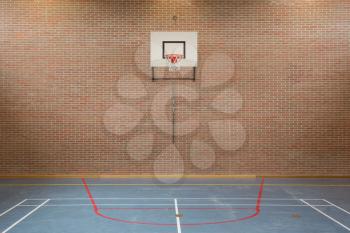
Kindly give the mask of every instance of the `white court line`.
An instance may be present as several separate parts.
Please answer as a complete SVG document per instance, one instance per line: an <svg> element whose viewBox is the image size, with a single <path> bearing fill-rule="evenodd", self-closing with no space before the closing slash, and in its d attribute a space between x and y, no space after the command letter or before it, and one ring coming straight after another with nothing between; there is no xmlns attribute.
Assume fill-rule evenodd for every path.
<svg viewBox="0 0 350 233"><path fill-rule="evenodd" d="M178 198L178 197L175 199L180 200L228 200L256 200L256 197L249 198L245 197L227 198L222 197L218 198L214 197L208 198ZM174 200L174 198L151 198L143 197L141 198L93 198L96 200L144 200ZM298 201L301 199L294 198L296 199L286 198L263 198L260 200L275 200ZM49 199L53 201L56 200L91 200L88 198L51 198ZM27 199L30 200L46 200L49 198L41 198L39 199ZM322 199L303 199L306 200L324 200Z"/></svg>
<svg viewBox="0 0 350 233"><path fill-rule="evenodd" d="M40 199L36 198L34 199L26 199L29 201L34 201L39 200L44 201L50 198L38 198ZM49 199L52 200L54 199Z"/></svg>
<svg viewBox="0 0 350 233"><path fill-rule="evenodd" d="M2 232L3 233L5 233L9 231L13 228L18 224L24 220L29 216L32 214L47 203L48 201L49 203L50 199L47 199L47 200L38 206L27 214L20 219L14 223L9 227Z"/></svg>
<svg viewBox="0 0 350 233"><path fill-rule="evenodd" d="M175 211L176 215L177 231L179 233L181 233L181 225L179 212L178 207L177 199L174 199Z"/></svg>
<svg viewBox="0 0 350 233"><path fill-rule="evenodd" d="M256 204L181 204L181 206L256 206ZM174 204L98 204L98 206L171 206ZM45 205L45 207L69 207L88 206L92 206L92 204L47 204L49 205ZM259 206L268 207L310 207L307 205L300 205L302 204L297 205L293 205L273 204L262 204ZM333 205L328 204L326 205L313 205L316 207L330 207ZM39 205L21 205L19 206L26 207L35 207Z"/></svg>
<svg viewBox="0 0 350 233"><path fill-rule="evenodd" d="M340 207L333 203L332 203L329 201L325 199L322 200L329 204L333 206L346 213L350 215L350 212Z"/></svg>
<svg viewBox="0 0 350 233"><path fill-rule="evenodd" d="M307 205L321 214L334 222L338 224L350 232L350 228L343 224L337 220L331 217L322 211L318 209L314 206L305 201L306 200L300 199L300 201Z"/></svg>
<svg viewBox="0 0 350 233"><path fill-rule="evenodd" d="M0 214L0 218L1 217L14 209L19 206L26 201L28 200L26 199L24 199L24 200L15 205L9 209Z"/></svg>
<svg viewBox="0 0 350 233"><path fill-rule="evenodd" d="M325 199L304 199L303 197L303 200L308 201L316 200L320 200L323 201ZM295 199L299 201L301 199Z"/></svg>

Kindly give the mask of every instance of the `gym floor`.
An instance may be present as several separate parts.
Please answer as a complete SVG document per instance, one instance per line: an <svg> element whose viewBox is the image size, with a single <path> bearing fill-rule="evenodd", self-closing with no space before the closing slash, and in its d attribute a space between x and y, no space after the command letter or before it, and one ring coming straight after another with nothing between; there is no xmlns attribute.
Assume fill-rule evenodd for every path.
<svg viewBox="0 0 350 233"><path fill-rule="evenodd" d="M270 178L242 179L185 179L180 183L172 183L171 179L161 183L154 179L143 179L1 179L0 184L0 231L4 233L9 232L44 233L81 232L92 233L101 232L110 233L114 232L123 233L193 233L197 232L208 233L218 232L223 233L240 232L263 233L314 233L341 233L350 232L350 179L274 179Z"/></svg>

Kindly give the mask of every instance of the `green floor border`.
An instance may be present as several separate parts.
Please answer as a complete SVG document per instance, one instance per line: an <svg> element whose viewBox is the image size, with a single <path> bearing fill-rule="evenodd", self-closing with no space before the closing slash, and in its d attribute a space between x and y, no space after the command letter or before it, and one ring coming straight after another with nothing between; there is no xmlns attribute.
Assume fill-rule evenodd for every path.
<svg viewBox="0 0 350 233"><path fill-rule="evenodd" d="M242 184L238 183L228 184L216 184L212 183L208 184L195 184L197 183L189 184L110 184L106 183L98 184L90 183L89 186L110 187L116 186L121 187L140 187L145 186L143 187L156 186L175 186L182 187L180 186L189 187L214 187L212 186L218 187L223 186L227 187L252 186L260 186L260 184L246 184L242 183ZM298 183L275 183L277 184L269 183L265 183L264 186L269 187L350 187L350 184L330 184L304 183L306 184ZM60 183L49 183L27 184L23 183L19 184L14 183L8 184L0 184L0 187L39 187L62 186L84 186L83 184L77 183L68 184Z"/></svg>
<svg viewBox="0 0 350 233"><path fill-rule="evenodd" d="M22 175L15 174L11 175L5 174L0 174L0 179L54 179L72 179L91 178L102 179L106 178L127 179L140 179L163 178L182 178L205 179L254 179L263 177L268 178L281 178L319 179L342 179L350 178L350 175L327 175L323 176L317 175L273 175L269 174L265 175L257 175L247 174L239 175L235 174L229 175L223 175L199 174L187 174L183 175L173 174L165 175L143 174L138 175L122 174L117 175L109 174L20 174Z"/></svg>

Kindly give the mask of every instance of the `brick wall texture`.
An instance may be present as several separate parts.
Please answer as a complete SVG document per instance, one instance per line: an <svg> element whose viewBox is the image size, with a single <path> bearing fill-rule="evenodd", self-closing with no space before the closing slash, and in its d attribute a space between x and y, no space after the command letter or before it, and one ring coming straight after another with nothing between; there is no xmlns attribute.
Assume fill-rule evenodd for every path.
<svg viewBox="0 0 350 233"><path fill-rule="evenodd" d="M0 0L0 175L19 174L157 174L274 175L350 175L350 0L170 0ZM151 82L149 62L150 35L151 31L187 31L198 32L198 56L197 81L163 81ZM175 143L172 143L172 114L175 102Z"/></svg>

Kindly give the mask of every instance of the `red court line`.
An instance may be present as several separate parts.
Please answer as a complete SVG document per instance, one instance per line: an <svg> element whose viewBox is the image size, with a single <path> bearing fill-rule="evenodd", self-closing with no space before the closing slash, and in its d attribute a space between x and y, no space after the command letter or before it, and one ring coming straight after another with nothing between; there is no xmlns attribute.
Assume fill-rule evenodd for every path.
<svg viewBox="0 0 350 233"><path fill-rule="evenodd" d="M98 216L102 217L109 220L125 223L132 224L148 225L161 226L177 226L177 224L169 223L146 222L138 221L132 221L116 218L111 217L107 215L101 213L99 208L98 208L89 188L85 179L81 178L88 196L93 207L94 213ZM218 224L231 223L243 221L257 217L260 214L261 208L260 208L262 196L263 195L264 183L265 179L262 177L259 191L256 203L255 213L252 214L248 216L242 218L226 220L222 221L212 222L187 223L181 224L181 226L192 226L211 225Z"/></svg>
<svg viewBox="0 0 350 233"><path fill-rule="evenodd" d="M256 208L204 208L192 208L180 207L177 209L182 210L256 210ZM147 210L175 210L175 208L174 207L170 207L168 208L97 208L100 210Z"/></svg>

